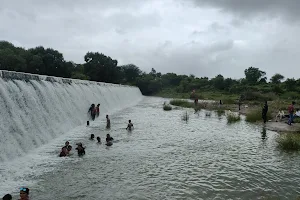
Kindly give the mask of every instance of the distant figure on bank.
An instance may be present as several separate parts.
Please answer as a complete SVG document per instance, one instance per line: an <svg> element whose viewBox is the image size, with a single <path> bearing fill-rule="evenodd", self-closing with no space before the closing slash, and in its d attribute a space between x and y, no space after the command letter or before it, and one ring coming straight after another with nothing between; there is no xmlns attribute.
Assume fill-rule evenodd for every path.
<svg viewBox="0 0 300 200"><path fill-rule="evenodd" d="M97 143L101 143L101 138L99 136L95 139L97 139Z"/></svg>
<svg viewBox="0 0 300 200"><path fill-rule="evenodd" d="M131 131L133 127L133 123L132 125L131 121L130 119L128 125L126 129L127 130Z"/></svg>
<svg viewBox="0 0 300 200"><path fill-rule="evenodd" d="M88 114L89 112L93 121L95 120L96 112L95 104L92 104L89 109L88 112Z"/></svg>
<svg viewBox="0 0 300 200"><path fill-rule="evenodd" d="M114 139L109 135L111 134L107 134L106 140L106 144L107 146L111 146L113 143L112 142Z"/></svg>
<svg viewBox="0 0 300 200"><path fill-rule="evenodd" d="M100 111L100 104L98 104L96 108L96 117L99 117Z"/></svg>
<svg viewBox="0 0 300 200"><path fill-rule="evenodd" d="M83 143L78 143L76 144L77 146L76 150L78 151L78 156L86 155L85 154L85 149L82 144Z"/></svg>
<svg viewBox="0 0 300 200"><path fill-rule="evenodd" d="M294 115L294 118L299 118L300 116L300 110L298 109L296 109L296 111Z"/></svg>
<svg viewBox="0 0 300 200"><path fill-rule="evenodd" d="M266 123L267 119L268 105L266 100L265 103L262 109L262 114L263 122Z"/></svg>
<svg viewBox="0 0 300 200"><path fill-rule="evenodd" d="M12 200L12 196L9 194L5 194L7 195L3 196L2 200Z"/></svg>
<svg viewBox="0 0 300 200"><path fill-rule="evenodd" d="M95 138L94 134L91 134L90 139L90 140L94 140L94 136Z"/></svg>
<svg viewBox="0 0 300 200"><path fill-rule="evenodd" d="M29 200L29 188L20 188L20 200Z"/></svg>
<svg viewBox="0 0 300 200"><path fill-rule="evenodd" d="M239 112L241 109L241 98L239 98L238 102Z"/></svg>
<svg viewBox="0 0 300 200"><path fill-rule="evenodd" d="M289 104L288 110L289 116L288 125L292 125L290 124L293 123L294 113L294 107L295 103L294 100L290 106Z"/></svg>
<svg viewBox="0 0 300 200"><path fill-rule="evenodd" d="M108 115L106 115L106 122L107 120L106 128L109 129L110 127L110 120Z"/></svg>
<svg viewBox="0 0 300 200"><path fill-rule="evenodd" d="M278 110L278 115L277 113L275 120L276 118L276 122L278 122L278 119L281 121L283 117L284 119L285 115L283 110Z"/></svg>

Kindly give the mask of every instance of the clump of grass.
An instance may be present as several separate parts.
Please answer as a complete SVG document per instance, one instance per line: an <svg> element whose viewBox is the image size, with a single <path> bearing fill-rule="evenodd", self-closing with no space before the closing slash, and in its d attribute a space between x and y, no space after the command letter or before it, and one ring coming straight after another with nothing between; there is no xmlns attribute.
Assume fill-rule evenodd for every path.
<svg viewBox="0 0 300 200"><path fill-rule="evenodd" d="M300 123L300 118L295 118L293 119L294 123Z"/></svg>
<svg viewBox="0 0 300 200"><path fill-rule="evenodd" d="M294 133L288 133L284 134L281 134L277 139L278 147L283 150L300 150L300 134Z"/></svg>
<svg viewBox="0 0 300 200"><path fill-rule="evenodd" d="M188 108L192 108L194 107L194 103L186 101L187 100L174 99L170 101L170 104L176 106L184 107Z"/></svg>
<svg viewBox="0 0 300 200"><path fill-rule="evenodd" d="M241 119L240 115L239 115L235 113L231 113L233 112L229 113L226 115L227 119L228 124L229 123L232 123L240 121Z"/></svg>
<svg viewBox="0 0 300 200"><path fill-rule="evenodd" d="M260 109L256 109L254 110L249 111L251 112L246 113L246 119L244 119L248 122L253 122L262 121L262 110ZM271 119L271 115L269 111L267 114L267 120L270 119Z"/></svg>
<svg viewBox="0 0 300 200"><path fill-rule="evenodd" d="M164 105L163 106L163 110L168 111L172 110L172 107L170 105L166 104Z"/></svg>

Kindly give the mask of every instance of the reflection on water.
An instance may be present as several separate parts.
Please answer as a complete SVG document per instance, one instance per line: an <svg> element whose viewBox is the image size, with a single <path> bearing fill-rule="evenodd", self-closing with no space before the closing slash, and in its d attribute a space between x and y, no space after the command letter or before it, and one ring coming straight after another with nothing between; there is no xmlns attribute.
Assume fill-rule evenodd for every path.
<svg viewBox="0 0 300 200"><path fill-rule="evenodd" d="M108 132L105 128L105 120L99 122L100 129L91 128L87 129L86 137L81 138L87 147L85 156L81 158L74 156L63 160L61 165L57 166L55 172L44 175L38 185L31 190L34 199L43 200L54 199L58 200L69 199L84 199L88 200L101 199L173 199L265 199L271 197L276 197L282 199L295 199L299 192L300 177L298 168L300 164L299 154L291 156L278 151L275 141L276 133L268 131L268 141L265 126L247 124L244 120L227 126L226 117L218 112L210 112L209 117L204 109L195 114L193 109L186 109L189 116L188 123L180 119L184 109L168 111L163 111L162 106L165 99L157 98L146 98L142 103L135 107L127 109L111 117L111 129L108 133L119 141L110 147L99 145L87 139L92 132L103 139ZM125 130L128 119L132 120L135 128L131 133Z"/></svg>
<svg viewBox="0 0 300 200"><path fill-rule="evenodd" d="M261 134L262 140L265 140L266 138L266 130L265 123L262 128L262 130Z"/></svg>

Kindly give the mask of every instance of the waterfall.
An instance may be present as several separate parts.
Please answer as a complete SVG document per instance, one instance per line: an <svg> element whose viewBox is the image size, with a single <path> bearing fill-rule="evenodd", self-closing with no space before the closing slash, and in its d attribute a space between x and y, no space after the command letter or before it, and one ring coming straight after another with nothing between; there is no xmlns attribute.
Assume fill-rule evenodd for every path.
<svg viewBox="0 0 300 200"><path fill-rule="evenodd" d="M143 97L139 89L136 87L88 81L73 79L69 79L15 72L5 71L0 71L0 151L0 162L13 159L23 155L33 149L43 145L62 134L76 127L85 123L89 118L87 113L89 108L92 103L96 104L100 103L100 116L104 116L111 113L137 104Z"/></svg>

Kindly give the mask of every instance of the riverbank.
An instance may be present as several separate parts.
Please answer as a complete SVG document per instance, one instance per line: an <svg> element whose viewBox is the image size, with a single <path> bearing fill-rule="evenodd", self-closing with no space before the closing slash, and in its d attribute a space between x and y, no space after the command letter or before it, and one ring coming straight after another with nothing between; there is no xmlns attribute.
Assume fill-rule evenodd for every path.
<svg viewBox="0 0 300 200"><path fill-rule="evenodd" d="M246 121L254 123L262 123L262 119L261 114L262 105L260 105L256 102L244 102L240 107L236 104L224 104L220 105L218 101L214 101L210 102L199 100L198 105L195 106L195 104L189 100L184 100L174 99L170 101L170 105L189 108L192 108L198 110L202 109L219 111L221 112L227 110L241 114L246 116ZM286 123L287 119L285 118L278 122L276 122L276 116L278 112L278 108L282 105L282 102L277 101L269 102L269 111L267 116L268 120L266 124L266 129L277 132L281 133L286 132L300 132L300 125L299 120L295 120L295 122L290 126Z"/></svg>

